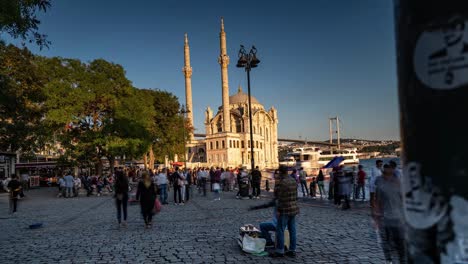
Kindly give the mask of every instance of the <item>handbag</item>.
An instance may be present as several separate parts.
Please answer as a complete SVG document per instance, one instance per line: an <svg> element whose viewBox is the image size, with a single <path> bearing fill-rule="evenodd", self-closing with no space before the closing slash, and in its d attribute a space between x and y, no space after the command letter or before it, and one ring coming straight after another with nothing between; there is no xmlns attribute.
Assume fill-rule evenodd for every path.
<svg viewBox="0 0 468 264"><path fill-rule="evenodd" d="M157 199L155 199L154 208L153 210L156 214L160 212L161 210L162 205L161 204L159 200Z"/></svg>

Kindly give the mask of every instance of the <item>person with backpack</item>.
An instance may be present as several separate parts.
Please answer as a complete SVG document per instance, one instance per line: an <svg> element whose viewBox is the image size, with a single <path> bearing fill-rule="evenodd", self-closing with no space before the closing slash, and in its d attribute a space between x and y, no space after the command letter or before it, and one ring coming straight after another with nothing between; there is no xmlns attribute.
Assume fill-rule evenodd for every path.
<svg viewBox="0 0 468 264"><path fill-rule="evenodd" d="M172 181L173 185L174 193L174 201L175 205L180 205L178 204L184 205L184 203L182 199L182 195L181 191L183 183L183 175L182 177L180 170L179 172L179 167L176 167L174 172L171 176Z"/></svg>
<svg viewBox="0 0 468 264"><path fill-rule="evenodd" d="M307 174L304 170L302 166L299 170L299 179L303 195L303 197L307 197L309 192L307 185Z"/></svg>

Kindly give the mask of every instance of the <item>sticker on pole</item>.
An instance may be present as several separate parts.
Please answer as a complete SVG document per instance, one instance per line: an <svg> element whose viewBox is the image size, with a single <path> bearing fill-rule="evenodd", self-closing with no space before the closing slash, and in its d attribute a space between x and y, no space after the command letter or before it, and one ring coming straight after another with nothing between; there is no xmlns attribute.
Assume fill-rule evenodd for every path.
<svg viewBox="0 0 468 264"><path fill-rule="evenodd" d="M433 27L429 30L425 31L420 35L415 47L414 56L414 67L416 75L421 82L428 87L439 90L449 90L459 88L468 84L468 26L467 21L457 16L451 18L445 23Z"/></svg>
<svg viewBox="0 0 468 264"><path fill-rule="evenodd" d="M424 177L421 173L420 164L415 162L409 162L405 168L402 184L405 217L408 224L414 228L419 229L425 229L434 225L446 214L447 208L441 197L432 185L429 177Z"/></svg>

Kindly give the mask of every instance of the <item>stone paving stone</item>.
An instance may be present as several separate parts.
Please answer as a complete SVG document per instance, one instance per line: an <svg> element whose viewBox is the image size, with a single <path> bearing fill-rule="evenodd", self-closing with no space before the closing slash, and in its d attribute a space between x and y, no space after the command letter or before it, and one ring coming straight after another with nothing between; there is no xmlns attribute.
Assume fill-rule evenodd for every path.
<svg viewBox="0 0 468 264"><path fill-rule="evenodd" d="M116 223L114 201L111 196L91 197L82 197L68 199L56 198L56 188L42 188L26 192L27 198L19 201L19 212L13 216L0 213L0 246L2 254L1 263L156 263L239 263L243 264L282 263L383 263L383 255L376 241L376 233L371 226L368 203L352 202L353 209L346 211L337 210L328 200L300 198L300 214L297 219L298 254L296 258L273 259L255 256L242 252L235 241L240 226L248 223L256 225L271 218L272 209L248 211L249 206L265 203L271 198L271 193L263 192L261 200L236 200L234 192L222 193L222 201L213 201L214 196L202 197L197 194L184 206L167 205L163 207L161 213L155 216L152 230L145 230L140 214L139 205L129 205L128 229L119 229ZM7 196L0 194L0 212L8 212ZM43 222L43 228L35 230L28 229L29 224ZM172 200L172 191L168 196Z"/></svg>

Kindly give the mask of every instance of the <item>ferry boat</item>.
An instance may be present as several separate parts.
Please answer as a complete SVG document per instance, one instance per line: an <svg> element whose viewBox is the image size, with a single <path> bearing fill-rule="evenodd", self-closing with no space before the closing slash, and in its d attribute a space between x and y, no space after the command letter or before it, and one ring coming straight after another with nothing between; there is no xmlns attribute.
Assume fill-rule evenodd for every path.
<svg viewBox="0 0 468 264"><path fill-rule="evenodd" d="M298 169L302 167L306 171L308 175L317 175L319 170L321 166L318 162L319 160L320 152L314 147L306 147L302 148L294 148L292 152L287 153L284 159L280 163L281 165L285 165L289 167Z"/></svg>
<svg viewBox="0 0 468 264"><path fill-rule="evenodd" d="M335 150L332 152L328 150L327 151L323 150L318 150L319 154L320 153L318 161L318 164L322 166L326 165L332 159L337 156L342 156L345 160L341 163L345 165L350 164L358 164L359 162L359 157L358 159L359 154L356 148L351 148L353 149L349 149Z"/></svg>

